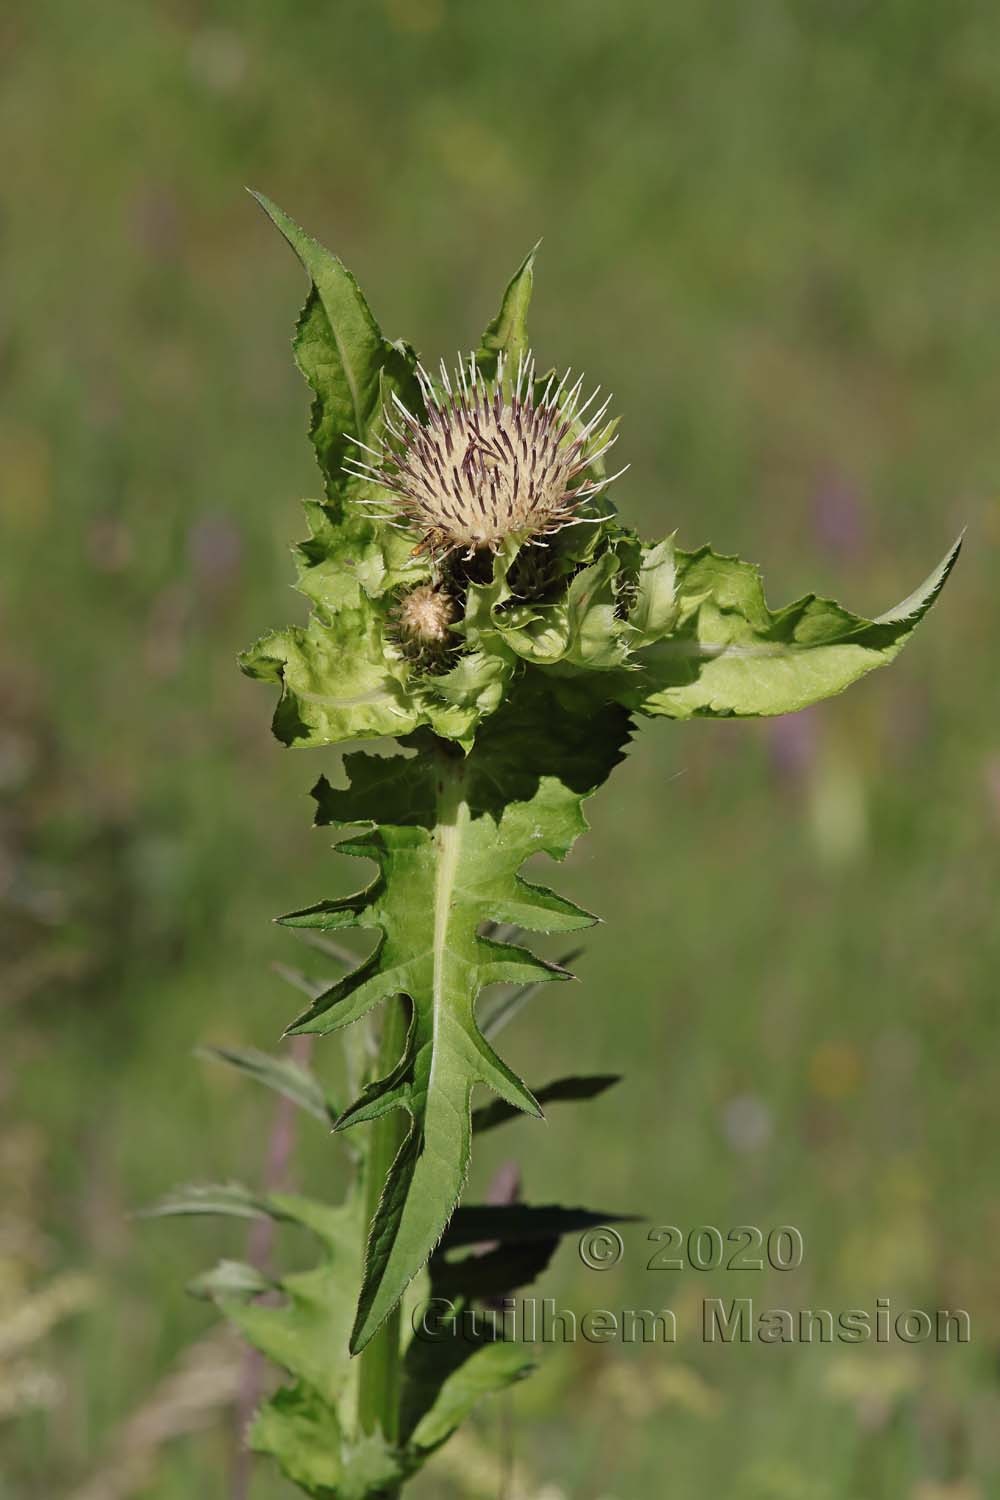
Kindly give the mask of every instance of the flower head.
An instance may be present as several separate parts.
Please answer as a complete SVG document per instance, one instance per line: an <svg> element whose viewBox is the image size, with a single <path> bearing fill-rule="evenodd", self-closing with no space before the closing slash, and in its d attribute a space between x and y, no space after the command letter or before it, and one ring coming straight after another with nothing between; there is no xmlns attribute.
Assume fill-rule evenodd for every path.
<svg viewBox="0 0 1000 1500"><path fill-rule="evenodd" d="M348 461L349 472L376 484L391 495L391 502L374 502L388 519L394 518L422 533L422 547L434 552L498 550L509 536L529 541L584 519L579 508L609 481L594 481L587 471L615 443L604 420L610 397L587 417L599 394L598 388L581 405L582 376L570 388L568 371L557 384L554 374L543 384L536 380L533 358L521 358L514 381L505 384L502 357L494 379L486 380L473 354L452 377L441 363L441 389L436 389L423 366L417 368L426 414L421 421L394 394L392 411L384 412L386 436L380 451L362 445L371 459Z"/></svg>
<svg viewBox="0 0 1000 1500"><path fill-rule="evenodd" d="M456 608L453 600L445 591L425 583L404 594L397 602L395 616L399 637L405 653L413 659L425 663L444 656L453 640L449 628L456 618Z"/></svg>

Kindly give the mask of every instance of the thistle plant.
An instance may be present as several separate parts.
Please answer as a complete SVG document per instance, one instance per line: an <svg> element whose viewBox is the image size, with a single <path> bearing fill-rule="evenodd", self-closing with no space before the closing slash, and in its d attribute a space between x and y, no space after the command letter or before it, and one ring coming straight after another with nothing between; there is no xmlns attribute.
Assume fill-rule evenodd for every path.
<svg viewBox="0 0 1000 1500"><path fill-rule="evenodd" d="M959 546L896 608L870 621L813 594L772 611L755 567L706 547L685 552L670 537L648 544L618 518L607 468L618 435L610 401L574 375L537 366L526 333L534 251L518 269L477 346L431 373L408 343L385 339L351 273L272 204L259 200L301 261L311 284L293 341L297 362L314 395L310 430L325 496L305 503L311 536L297 548L298 586L313 606L309 622L266 635L240 659L244 671L281 689L272 727L282 744L302 749L389 738L396 754L347 754L344 787L321 777L314 789L317 822L338 832L337 853L371 863L375 875L353 896L322 900L279 920L318 936L356 927L375 934L371 954L328 984L305 984L310 1001L288 1031L324 1035L368 1018L370 1047L349 1046L357 1097L335 1104L315 1077L287 1061L233 1052L225 1058L290 1095L354 1145L355 1185L335 1207L289 1194L258 1195L239 1187L184 1189L160 1211L262 1214L308 1226L323 1252L316 1269L279 1278L227 1261L197 1286L292 1379L261 1407L249 1435L308 1494L333 1500L393 1495L483 1395L520 1378L531 1365L524 1348L481 1326L476 1338L422 1341L399 1316L403 1298L445 1296L456 1318L463 1307L506 1294L540 1274L562 1234L608 1216L575 1209L460 1206L474 1134L554 1098L588 1098L612 1080L568 1078L534 1091L506 1066L493 1044L500 1027L539 983L572 977L523 945L522 932L572 933L597 919L519 870L536 853L562 861L586 826L583 806L622 759L637 719L789 714L836 693L895 657L945 585ZM476 1084L497 1097L473 1113Z"/></svg>

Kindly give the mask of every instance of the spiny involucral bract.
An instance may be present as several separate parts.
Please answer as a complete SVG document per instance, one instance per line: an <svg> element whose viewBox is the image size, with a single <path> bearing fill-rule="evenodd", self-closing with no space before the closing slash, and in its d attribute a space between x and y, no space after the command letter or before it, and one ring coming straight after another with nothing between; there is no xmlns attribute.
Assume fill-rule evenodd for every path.
<svg viewBox="0 0 1000 1500"><path fill-rule="evenodd" d="M543 384L536 380L532 356L520 359L514 380L505 382L502 358L494 380L485 379L472 355L451 378L443 362L439 389L420 365L417 372L425 407L424 419L417 417L394 393L391 410L384 412L385 436L381 449L359 444L368 457L348 461L348 471L386 491L389 499L368 502L377 513L421 534L420 548L435 554L497 552L509 538L530 542L591 518L579 514L584 503L611 481L593 478L593 466L616 441L602 425L611 397L593 411L599 388L581 403L582 377L570 386L569 371L557 382L554 375Z"/></svg>

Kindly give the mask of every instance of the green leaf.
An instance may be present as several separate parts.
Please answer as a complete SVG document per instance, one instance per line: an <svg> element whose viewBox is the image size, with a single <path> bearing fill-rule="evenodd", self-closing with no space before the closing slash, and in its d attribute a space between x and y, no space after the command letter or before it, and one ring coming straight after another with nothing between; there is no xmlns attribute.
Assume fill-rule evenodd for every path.
<svg viewBox="0 0 1000 1500"><path fill-rule="evenodd" d="M495 378L499 354L503 354L509 371L516 375L519 360L528 355L527 317L532 293L534 259L541 242L538 241L518 268L505 290L499 311L484 331L476 356L477 365L487 379Z"/></svg>
<svg viewBox="0 0 1000 1500"><path fill-rule="evenodd" d="M618 701L644 714L686 718L696 715L772 715L793 712L839 692L869 671L894 659L940 593L960 552L961 537L925 582L899 606L872 621L853 615L832 601L809 595L775 613L767 607L758 570L734 558L719 557L706 547L695 553L677 552L676 602L684 622L670 635L637 653L638 671L619 673L612 690Z"/></svg>
<svg viewBox="0 0 1000 1500"><path fill-rule="evenodd" d="M490 624L505 647L526 661L542 666L565 662L576 667L607 669L623 663L626 657L626 623L617 616L616 579L621 563L615 551L608 549L597 562L578 572L561 598L554 603L491 609Z"/></svg>
<svg viewBox="0 0 1000 1500"><path fill-rule="evenodd" d="M677 584L677 567L673 537L669 537L654 546L642 548L640 561L637 569L634 599L628 612L628 624L635 633L634 645L647 644L663 636L674 624L678 613L676 600Z"/></svg>
<svg viewBox="0 0 1000 1500"><path fill-rule="evenodd" d="M249 1445L256 1452L273 1456L288 1479L319 1500L381 1500L393 1493L411 1464L404 1464L402 1455L376 1434L353 1440L346 1436L336 1411L303 1382L280 1390L260 1409L249 1432Z"/></svg>
<svg viewBox="0 0 1000 1500"><path fill-rule="evenodd" d="M619 615L618 594L623 558L616 547L608 547L595 562L589 560L600 539L598 528L589 526L569 530L547 547L539 563L537 553L512 541L494 557L490 581L470 584L463 618L454 628L478 661L493 662L496 678L502 692L518 660L534 665L610 669L626 661L629 626ZM528 602L521 598L526 572L543 568L545 581L535 581L547 598Z"/></svg>
<svg viewBox="0 0 1000 1500"><path fill-rule="evenodd" d="M344 1473L335 1500L383 1500L396 1494L398 1483L410 1469L411 1465L404 1465L398 1451L388 1444L380 1434L369 1434L345 1443L342 1453L344 1464Z"/></svg>
<svg viewBox="0 0 1000 1500"><path fill-rule="evenodd" d="M367 600L376 600L403 586L411 587L432 577L428 561L414 555L413 539L395 529L379 525L370 515L354 513L338 514L332 506L308 500L304 504L310 536L294 550L298 577L297 587L326 618L342 609L360 609Z"/></svg>
<svg viewBox="0 0 1000 1500"><path fill-rule="evenodd" d="M620 1081L621 1074L574 1076L561 1078L533 1091L537 1103L543 1107L550 1102L587 1100L598 1096ZM473 1112L472 1121L474 1133L483 1133L518 1116L518 1112L499 1098Z"/></svg>
<svg viewBox="0 0 1000 1500"><path fill-rule="evenodd" d="M468 744L479 720L497 707L508 671L493 655L477 664L467 656L454 672L438 676L417 670L400 649L393 616L398 590L429 578L428 564L413 557L413 543L391 528L376 528L370 517L351 514L335 517L330 507L308 503L312 536L299 550L299 588L312 602L315 610L306 627L292 627L266 635L238 658L242 670L251 677L280 685L281 695L272 724L277 739L297 749L357 739L404 736L424 724L439 734Z"/></svg>
<svg viewBox="0 0 1000 1500"><path fill-rule="evenodd" d="M521 1344L498 1341L488 1343L473 1352L441 1382L432 1405L420 1417L409 1436L408 1450L424 1458L442 1445L483 1397L500 1391L526 1377L536 1366Z"/></svg>
<svg viewBox="0 0 1000 1500"><path fill-rule="evenodd" d="M291 246L310 278L310 290L296 329L294 347L297 364L314 393L310 433L329 496L345 487L344 459L358 453L350 438L368 442L380 427L383 403L395 390L414 412L423 412L415 372L415 355L406 345L385 340L352 273L264 195L252 194Z"/></svg>
<svg viewBox="0 0 1000 1500"><path fill-rule="evenodd" d="M212 1269L189 1282L187 1289L192 1296L213 1301L228 1297L248 1298L262 1295L274 1290L275 1282L254 1266L245 1262L223 1259Z"/></svg>
<svg viewBox="0 0 1000 1500"><path fill-rule="evenodd" d="M223 1062L279 1093L322 1121L332 1124L339 1112L319 1081L308 1069L288 1058L280 1058L256 1049L206 1046L198 1049L197 1056Z"/></svg>
<svg viewBox="0 0 1000 1500"><path fill-rule="evenodd" d="M292 925L372 928L380 934L372 955L315 1001L291 1029L326 1033L358 1019L379 1001L405 994L412 1008L405 1052L389 1075L370 1085L340 1119L341 1127L377 1118L391 1108L405 1108L412 1118L409 1133L393 1165L371 1233L352 1350L362 1349L430 1254L460 1194L466 1176L471 1138L470 1097L475 1083L485 1083L512 1107L538 1113L532 1095L498 1058L475 1023L475 1002L484 985L568 978L565 971L516 946L480 935L487 922L505 922L533 930L568 932L595 920L554 892L523 880L517 872L528 857L540 851L561 859L586 826L581 805L621 757L629 721L619 709L592 710L586 723L557 712L551 694L526 692L487 721L466 760L421 742L418 755L385 759L353 754L346 762L352 785L342 792L321 781L316 791L319 823L369 825L338 845L339 852L374 860L378 877L355 896L319 905L282 919Z"/></svg>
<svg viewBox="0 0 1000 1500"><path fill-rule="evenodd" d="M503 991L492 1002L483 1004L480 1028L487 1039L493 1039L539 992L540 986L534 983L528 985ZM567 968L584 951L580 946L562 953L557 960L559 967Z"/></svg>
<svg viewBox="0 0 1000 1500"><path fill-rule="evenodd" d="M287 1478L310 1495L320 1497L339 1496L343 1475L341 1456L341 1431L336 1412L313 1391L301 1384L280 1389L259 1410L248 1433L248 1444L253 1451L273 1457Z"/></svg>
<svg viewBox="0 0 1000 1500"><path fill-rule="evenodd" d="M366 599L358 609L344 608L324 620L314 616L305 627L291 627L263 638L240 657L240 666L248 676L281 684L281 696L273 718L273 733L284 744L298 748L336 743L349 739L384 737L410 733L421 721L420 709L408 699L403 686L408 670L386 637L385 621Z"/></svg>
<svg viewBox="0 0 1000 1500"><path fill-rule="evenodd" d="M225 1296L218 1299L228 1319L238 1328L244 1338L273 1362L305 1382L329 1404L335 1405L344 1392L352 1371L347 1346L354 1308L354 1290L360 1270L360 1223L357 1227L358 1238L352 1254L338 1257L310 1270L287 1275L277 1285L285 1300L277 1306Z"/></svg>
<svg viewBox="0 0 1000 1500"><path fill-rule="evenodd" d="M241 1184L227 1184L191 1185L177 1188L157 1203L140 1211L140 1217L147 1218L198 1215L223 1216L255 1219L267 1215L267 1210L260 1198Z"/></svg>
<svg viewBox="0 0 1000 1500"><path fill-rule="evenodd" d="M357 1207L351 1199L343 1203L330 1205L308 1197L290 1193L270 1193L262 1201L265 1211L279 1221L293 1223L309 1230L339 1259L349 1261L355 1253Z"/></svg>
<svg viewBox="0 0 1000 1500"><path fill-rule="evenodd" d="M318 1266L272 1279L241 1262L224 1261L191 1285L194 1293L211 1298L246 1341L292 1377L294 1384L277 1392L260 1410L250 1435L251 1447L274 1457L286 1475L310 1494L326 1500L373 1500L398 1481L404 1472L401 1452L376 1438L355 1440L356 1369L349 1356L348 1337L354 1313L355 1288L361 1275L363 1219L357 1186L344 1203L333 1207L290 1194L255 1195L234 1185L227 1188L186 1189L160 1207L163 1212L258 1212L311 1229L319 1238L324 1252ZM256 1300L264 1292L271 1294L266 1301Z"/></svg>
<svg viewBox="0 0 1000 1500"><path fill-rule="evenodd" d="M257 1194L241 1184L225 1184L191 1185L178 1188L154 1205L141 1211L138 1216L144 1218L191 1216L217 1216L247 1218L269 1217L279 1222L293 1223L310 1230L330 1249L344 1254L349 1253L352 1232L350 1215L344 1206L331 1206L306 1197L284 1193Z"/></svg>
<svg viewBox="0 0 1000 1500"><path fill-rule="evenodd" d="M472 711L474 722L494 712L499 706L514 666L513 656L471 651L462 655L452 669L428 681L427 686L428 693L458 708Z"/></svg>
<svg viewBox="0 0 1000 1500"><path fill-rule="evenodd" d="M440 1247L430 1261L430 1298L427 1307L436 1311L430 1337L422 1320L414 1320L414 1333L405 1355L401 1429L410 1451L429 1451L447 1438L481 1396L500 1389L530 1373L532 1365L522 1345L502 1341L496 1321L483 1313L470 1318L473 1299L499 1298L535 1280L547 1266L562 1236L591 1226L620 1220L623 1216L546 1206L537 1209L514 1204L497 1208L486 1205L458 1209ZM455 1260L446 1258L444 1251L452 1246L480 1242L484 1239L499 1242L496 1249Z"/></svg>
<svg viewBox="0 0 1000 1500"><path fill-rule="evenodd" d="M610 548L597 562L578 573L570 585L566 598L566 643L563 653L568 661L576 665L599 668L612 666L625 659L624 628L616 613L615 578L621 563Z"/></svg>

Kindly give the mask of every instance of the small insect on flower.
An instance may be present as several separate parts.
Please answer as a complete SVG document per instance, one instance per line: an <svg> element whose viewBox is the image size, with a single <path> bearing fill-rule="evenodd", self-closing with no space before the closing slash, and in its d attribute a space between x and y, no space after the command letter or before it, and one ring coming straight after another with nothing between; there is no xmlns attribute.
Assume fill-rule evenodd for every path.
<svg viewBox="0 0 1000 1500"><path fill-rule="evenodd" d="M599 396L599 387L581 404L582 377L569 387L570 371L559 380L536 381L533 357L521 357L514 380L505 386L502 356L494 379L486 380L473 355L459 363L454 380L441 362L441 388L436 388L422 365L416 369L427 415L422 422L393 394L393 410L384 412L386 437L379 450L360 444L371 459L348 460L347 471L385 490L391 498L367 502L382 518L421 532L420 549L435 553L497 551L509 536L528 542L589 518L579 514L582 505L611 481L593 479L588 471L615 442L604 420L611 397L587 416Z"/></svg>

